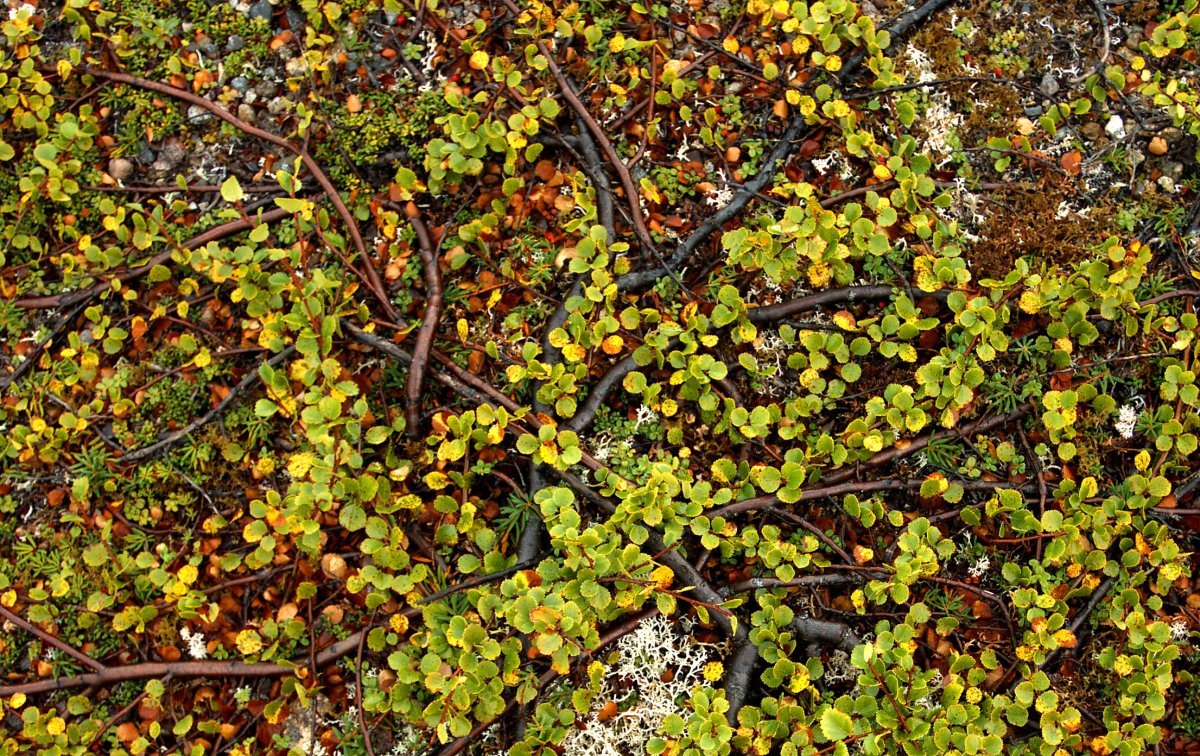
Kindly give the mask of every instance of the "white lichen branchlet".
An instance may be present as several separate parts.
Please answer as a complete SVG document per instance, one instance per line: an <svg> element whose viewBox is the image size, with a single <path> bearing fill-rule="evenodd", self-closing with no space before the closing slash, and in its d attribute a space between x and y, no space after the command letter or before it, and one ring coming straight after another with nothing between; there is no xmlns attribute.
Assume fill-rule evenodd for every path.
<svg viewBox="0 0 1200 756"><path fill-rule="evenodd" d="M722 208L728 205L733 200L734 192L723 170L718 170L714 177L714 183L716 187L706 200L707 204L713 207Z"/></svg>
<svg viewBox="0 0 1200 756"><path fill-rule="evenodd" d="M659 417L658 413L643 404L637 410L635 420L635 426L639 427L644 424L649 423L654 423L658 421Z"/></svg>
<svg viewBox="0 0 1200 756"><path fill-rule="evenodd" d="M967 569L968 575L975 578L983 577L987 573L991 566L990 558L986 555L984 555L975 560Z"/></svg>
<svg viewBox="0 0 1200 756"><path fill-rule="evenodd" d="M838 649L833 652L825 666L823 681L831 684L845 682L855 679L858 675L858 671L851 662L850 656L844 650Z"/></svg>
<svg viewBox="0 0 1200 756"><path fill-rule="evenodd" d="M670 621L659 615L641 622L638 628L617 642L619 660L610 670L591 713L586 717L581 728L573 729L562 744L565 756L624 756L646 752L647 741L656 735L666 716L677 713L682 714L680 700L704 680L703 673L709 654L690 638L677 632ZM601 722L599 716L603 706L612 700L621 710Z"/></svg>
<svg viewBox="0 0 1200 756"><path fill-rule="evenodd" d="M1179 644L1184 644L1189 642L1191 635L1191 630L1189 625L1185 620L1179 619L1175 619L1170 625L1171 638L1174 643Z"/></svg>
<svg viewBox="0 0 1200 756"><path fill-rule="evenodd" d="M196 660L202 660L207 658L206 640L202 632L193 632L189 627L183 627L180 631L180 637L187 645L189 655Z"/></svg>
<svg viewBox="0 0 1200 756"><path fill-rule="evenodd" d="M922 121L925 131L923 150L933 156L941 159L941 164L949 161L952 157L948 142L949 135L961 127L964 119L962 114L955 109L947 92L939 90L928 94L927 104ZM910 44L905 48L905 56L914 71L918 84L936 80L937 76L933 69L931 60L925 52Z"/></svg>
<svg viewBox="0 0 1200 756"><path fill-rule="evenodd" d="M1119 411L1118 418L1115 424L1115 429L1122 439L1129 439L1133 437L1137 421L1140 415L1138 409L1132 404L1126 404L1121 407Z"/></svg>

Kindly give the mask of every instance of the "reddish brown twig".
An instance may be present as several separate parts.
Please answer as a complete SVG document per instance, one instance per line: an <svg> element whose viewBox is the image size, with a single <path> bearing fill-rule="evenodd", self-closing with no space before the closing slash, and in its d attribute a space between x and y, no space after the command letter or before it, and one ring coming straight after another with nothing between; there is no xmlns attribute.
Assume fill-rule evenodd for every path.
<svg viewBox="0 0 1200 756"><path fill-rule="evenodd" d="M112 287L113 280L125 283L145 275L154 267L165 263L176 250L172 249L160 253L151 258L143 265L116 273L111 279L103 281L85 289L55 295L30 297L15 300L12 304L20 309L45 309L70 306L87 300ZM249 230L261 223L267 223L289 216L289 212L278 208L265 211L255 218L234 220L207 230L179 245L184 249L196 249L244 230Z"/></svg>
<svg viewBox="0 0 1200 756"><path fill-rule="evenodd" d="M424 377L441 313L443 291L441 283L437 251L428 229L418 213L410 214L409 221L417 235L418 249L423 266L426 292L426 304L425 311L413 350L406 381L406 392L408 425L407 432L410 437L419 436L420 412L420 401L423 391Z"/></svg>
<svg viewBox="0 0 1200 756"><path fill-rule="evenodd" d="M52 635L22 618L4 607L0 605L0 615L9 622L34 636L84 665L101 672L106 669L105 665L68 645Z"/></svg>
<svg viewBox="0 0 1200 756"><path fill-rule="evenodd" d="M96 672L67 677L0 686L0 695L5 697L18 693L30 695L83 687L99 687L121 682L171 676L175 678L219 677L278 677L290 674L311 663L307 655L304 659L281 662L253 662L208 660L167 662L146 662L122 666L106 666ZM317 667L323 667L355 651L361 636L370 630L369 625L318 652L313 659ZM420 609L409 607L400 612L411 620L420 616Z"/></svg>
<svg viewBox="0 0 1200 756"><path fill-rule="evenodd" d="M344 224L360 257L373 294L380 302L389 318L396 320L397 316L382 281L369 256L356 221L337 190L316 161L308 152L277 135L247 123L208 99L182 89L128 74L81 66L79 72L97 77L156 92L202 107L246 134L263 140L280 147L298 156L334 206Z"/></svg>
<svg viewBox="0 0 1200 756"><path fill-rule="evenodd" d="M360 633L357 648L355 672L357 679L357 683L355 687L355 707L357 711L358 724L361 732L364 746L367 756L375 756L371 738L370 730L366 723L365 714L362 705L362 694L363 682L362 678L363 662L363 654L367 633ZM373 612L372 619L373 624L375 614Z"/></svg>
<svg viewBox="0 0 1200 756"><path fill-rule="evenodd" d="M112 727L118 723L141 703L149 695L149 688L145 689L128 704L109 718L101 727L97 732L88 746L89 750L96 749L106 732ZM168 674L161 680L164 685L171 680L172 675Z"/></svg>

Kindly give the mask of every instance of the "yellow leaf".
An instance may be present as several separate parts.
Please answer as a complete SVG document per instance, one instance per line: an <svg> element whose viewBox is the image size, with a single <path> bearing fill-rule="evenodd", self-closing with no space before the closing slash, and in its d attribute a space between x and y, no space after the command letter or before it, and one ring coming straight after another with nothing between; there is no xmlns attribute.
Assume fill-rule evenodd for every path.
<svg viewBox="0 0 1200 756"><path fill-rule="evenodd" d="M565 359L570 362L577 362L583 359L586 355L586 350L578 344L568 344L562 348L562 353Z"/></svg>
<svg viewBox="0 0 1200 756"><path fill-rule="evenodd" d="M847 311L843 310L838 312L833 315L833 319L836 325L844 330L851 331L856 331L858 327L854 315Z"/></svg>
<svg viewBox="0 0 1200 756"><path fill-rule="evenodd" d="M1143 449L1136 455L1134 460L1136 469L1143 472L1148 469L1151 457L1148 451Z"/></svg>

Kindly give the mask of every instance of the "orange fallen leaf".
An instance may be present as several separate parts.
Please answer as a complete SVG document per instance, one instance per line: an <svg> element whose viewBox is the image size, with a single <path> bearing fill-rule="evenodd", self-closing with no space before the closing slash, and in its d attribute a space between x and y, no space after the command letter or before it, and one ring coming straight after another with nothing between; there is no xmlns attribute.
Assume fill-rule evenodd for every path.
<svg viewBox="0 0 1200 756"><path fill-rule="evenodd" d="M1081 161L1082 157L1080 151L1072 151L1063 155L1060 159L1060 167L1069 175L1078 175L1081 170Z"/></svg>

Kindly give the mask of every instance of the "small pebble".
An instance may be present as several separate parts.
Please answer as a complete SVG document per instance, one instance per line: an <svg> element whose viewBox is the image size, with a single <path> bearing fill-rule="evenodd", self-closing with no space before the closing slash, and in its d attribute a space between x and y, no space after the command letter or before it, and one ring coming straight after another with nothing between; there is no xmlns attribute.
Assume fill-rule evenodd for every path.
<svg viewBox="0 0 1200 756"><path fill-rule="evenodd" d="M226 52L236 52L244 48L245 44L244 39L238 35L233 35L226 41Z"/></svg>
<svg viewBox="0 0 1200 756"><path fill-rule="evenodd" d="M1182 163L1177 161L1167 161L1162 164L1161 169L1163 174L1171 177L1176 180L1182 178L1184 167Z"/></svg>
<svg viewBox="0 0 1200 756"><path fill-rule="evenodd" d="M1031 118L1039 117L1045 111L1041 105L1031 105L1026 107L1024 111L1026 115Z"/></svg>
<svg viewBox="0 0 1200 756"><path fill-rule="evenodd" d="M273 115L281 114L290 108L292 104L287 98L279 96L272 99L268 105L268 111Z"/></svg>
<svg viewBox="0 0 1200 756"><path fill-rule="evenodd" d="M1105 126L1105 132L1110 136L1116 139L1123 138L1126 134L1123 119L1117 115L1113 115Z"/></svg>
<svg viewBox="0 0 1200 756"><path fill-rule="evenodd" d="M132 161L124 158L113 158L108 162L107 172L110 176L118 181L123 181L133 174L134 168Z"/></svg>
<svg viewBox="0 0 1200 756"><path fill-rule="evenodd" d="M255 124L256 116L255 109L247 104L243 103L238 106L237 115L239 119L253 125Z"/></svg>
<svg viewBox="0 0 1200 756"><path fill-rule="evenodd" d="M178 138L172 137L166 141L159 153L157 160L153 163L152 168L157 171L164 172L174 170L183 160L186 156L186 151Z"/></svg>
<svg viewBox="0 0 1200 756"><path fill-rule="evenodd" d="M257 19L270 20L273 12L273 7L268 0L259 0L251 5L250 5L248 13L250 19Z"/></svg>
<svg viewBox="0 0 1200 756"><path fill-rule="evenodd" d="M201 123L210 120L214 117L207 109L199 105L192 105L188 108L187 115L187 121L190 123Z"/></svg>
<svg viewBox="0 0 1200 756"><path fill-rule="evenodd" d="M1051 73L1047 72L1043 76L1039 85L1039 88L1042 93L1048 96L1054 96L1059 90L1059 85L1056 79Z"/></svg>
<svg viewBox="0 0 1200 756"><path fill-rule="evenodd" d="M233 89L239 92L246 92L250 87L250 82L245 76L238 76L231 80L230 85Z"/></svg>
<svg viewBox="0 0 1200 756"><path fill-rule="evenodd" d="M290 77L305 77L309 72L308 66L303 58L297 57L288 60L285 66L285 72Z"/></svg>

